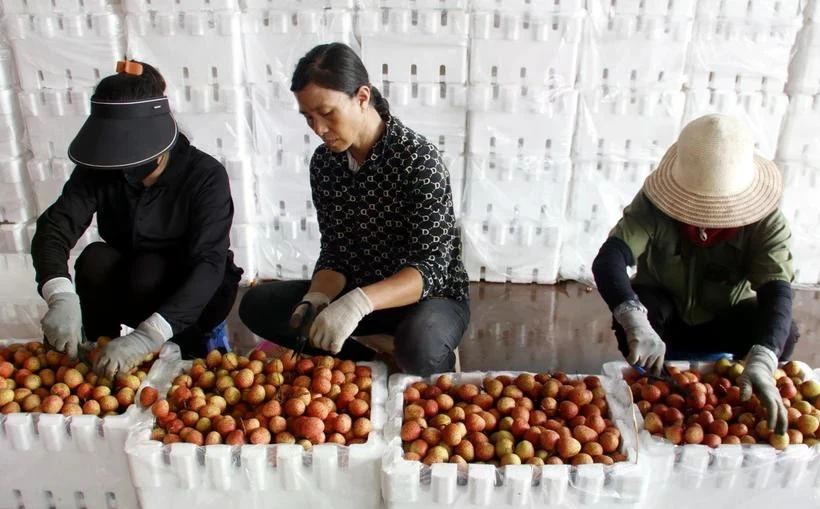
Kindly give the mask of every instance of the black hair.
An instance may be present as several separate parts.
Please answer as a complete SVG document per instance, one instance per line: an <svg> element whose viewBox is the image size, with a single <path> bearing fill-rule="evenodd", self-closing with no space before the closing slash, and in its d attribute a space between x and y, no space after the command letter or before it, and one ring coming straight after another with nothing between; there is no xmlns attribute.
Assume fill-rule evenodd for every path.
<svg viewBox="0 0 820 509"><path fill-rule="evenodd" d="M365 66L357 54L348 45L341 43L332 43L316 46L300 59L293 74L290 90L298 93L311 83L321 87L342 92L352 98L362 86L368 86L371 91L370 101L383 120L387 120L390 116L388 101L382 96L378 89L371 84Z"/></svg>
<svg viewBox="0 0 820 509"><path fill-rule="evenodd" d="M122 72L105 77L97 85L94 92L94 98L98 100L122 101L146 99L160 97L164 95L167 83L157 69L150 65L143 62L132 61L142 65L143 71L141 75L133 75Z"/></svg>

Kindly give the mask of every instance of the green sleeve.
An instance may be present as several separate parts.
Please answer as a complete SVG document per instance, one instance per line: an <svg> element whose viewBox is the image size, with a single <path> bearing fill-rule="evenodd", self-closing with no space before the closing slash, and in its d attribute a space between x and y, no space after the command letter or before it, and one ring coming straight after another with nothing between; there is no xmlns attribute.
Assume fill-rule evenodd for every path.
<svg viewBox="0 0 820 509"><path fill-rule="evenodd" d="M778 208L768 216L754 225L749 244L750 256L748 260L748 280L755 291L761 286L772 281L779 281L792 282L794 274L792 264L793 260L790 248L791 232L786 219Z"/></svg>
<svg viewBox="0 0 820 509"><path fill-rule="evenodd" d="M657 212L641 190L635 197L630 205L625 208L622 217L610 233L610 237L618 238L629 246L635 261L645 252L650 241L655 232L656 218Z"/></svg>

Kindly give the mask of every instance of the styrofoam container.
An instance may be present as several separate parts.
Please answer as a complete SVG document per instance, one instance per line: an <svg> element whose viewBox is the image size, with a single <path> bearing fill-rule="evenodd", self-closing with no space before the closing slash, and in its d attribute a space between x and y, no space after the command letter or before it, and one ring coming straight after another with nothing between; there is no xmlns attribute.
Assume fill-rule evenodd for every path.
<svg viewBox="0 0 820 509"><path fill-rule="evenodd" d="M101 418L92 415L66 416L60 415L21 413L0 416L0 467L4 473L0 480L0 507L22 507L26 509L72 508L83 507L87 509L137 508L137 499L124 450L126 438L131 428L153 417L136 403L120 415ZM179 348L169 343L155 362L142 385L163 385L171 380L171 360L179 357Z"/></svg>
<svg viewBox="0 0 820 509"><path fill-rule="evenodd" d="M644 428L643 418L635 405L633 411L638 426L641 457L650 465L652 491L665 500L686 500L679 507L734 507L738 496L750 498L742 507L764 508L794 497L811 500L820 485L817 475L820 446L810 448L803 444L791 445L780 453L767 444L737 445L726 444L713 449L703 445L688 444L676 446L663 439L651 436ZM714 362L671 361L666 364L683 370L694 369L702 373L711 373ZM622 377L629 365L622 360L603 364L602 373L608 377ZM817 375L807 364L799 363L806 379L817 379Z"/></svg>
<svg viewBox="0 0 820 509"><path fill-rule="evenodd" d="M628 386L621 380L599 377L606 392L611 418L621 432L623 439L622 450L629 460L609 466L598 464L573 466L567 465L547 465L540 467L517 465L500 468L483 464L470 464L466 472L460 472L455 464L436 464L425 467L421 462L404 460L400 432L403 419L403 390L411 384L423 380L433 383L439 375L424 379L416 376L397 374L390 377L389 396L387 404L388 421L385 427L385 440L389 443L381 468L382 486L388 509L432 508L521 507L551 506L560 507L638 507L645 501L648 486L646 472L635 462L638 456L638 445L634 422L629 411L631 399ZM470 372L466 373L448 373L456 384L472 383L480 386L484 378L502 375L517 376L519 372ZM581 379L586 375L572 375L571 379Z"/></svg>
<svg viewBox="0 0 820 509"><path fill-rule="evenodd" d="M379 508L382 504L378 472L384 448L382 433L386 418L385 403L387 396L387 367L381 363L360 363L371 367L373 375L371 394L371 418L373 429L366 443L346 446L324 443L307 452L298 444L254 445L232 446L223 444L200 447L185 442L166 445L149 439L154 421L147 421L129 434L126 450L142 509L178 507L196 507L205 509L260 508L273 505L287 507ZM177 374L191 364L178 363ZM160 393L164 395L167 391L166 386Z"/></svg>

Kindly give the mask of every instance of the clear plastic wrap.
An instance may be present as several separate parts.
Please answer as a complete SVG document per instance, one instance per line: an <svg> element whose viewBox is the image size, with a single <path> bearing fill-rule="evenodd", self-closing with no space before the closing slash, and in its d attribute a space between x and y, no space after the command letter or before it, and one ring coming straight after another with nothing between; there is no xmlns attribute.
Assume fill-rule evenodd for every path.
<svg viewBox="0 0 820 509"><path fill-rule="evenodd" d="M539 467L528 465L514 465L498 468L492 465L470 464L466 470L460 470L456 464L444 463L427 466L418 461L404 460L400 434L403 418L403 391L408 385L421 380L433 382L438 375L425 379L408 375L393 375L390 379L387 407L388 419L384 432L387 445L381 469L383 495L388 509L403 509L437 507L540 507L544 505L562 507L641 507L645 500L648 488L647 473L641 466L634 419L630 412L631 394L627 385L621 380L599 377L606 392L611 418L621 433L623 441L621 451L628 457L626 461L607 466L596 464L574 466L566 465L547 465ZM448 373L456 384L471 383L480 385L483 378L503 375L518 376L519 372L467 372L461 373ZM585 375L573 375L571 379L580 379Z"/></svg>
<svg viewBox="0 0 820 509"><path fill-rule="evenodd" d="M766 444L746 445L721 445L716 448L690 444L678 446L649 434L644 428L643 419L636 406L633 410L638 425L641 458L649 469L650 499L667 504L674 500L675 507L686 508L711 507L746 507L750 509L759 509L797 504L803 507L816 506L820 501L820 446L809 447L803 444L791 445L781 452ZM704 374L712 371L713 362L670 362L667 364L682 369L695 369ZM602 372L608 377L621 378L628 365L623 360L604 364ZM799 363L806 379L817 380L817 373L803 363Z"/></svg>
<svg viewBox="0 0 820 509"><path fill-rule="evenodd" d="M58 414L41 414L19 413L0 416L0 446L3 450L0 461L4 474L0 480L0 498L5 506L16 506L35 509L54 507L84 507L88 509L129 508L137 507L137 495L132 481L127 459L123 451L128 433L142 422L153 417L136 403L120 415L101 418L91 415L79 415L68 417ZM146 385L159 386L170 382L172 373L167 369L179 362L179 348L169 342L163 350L140 387L140 392Z"/></svg>
<svg viewBox="0 0 820 509"><path fill-rule="evenodd" d="M385 422L385 402L387 398L387 368L382 363L361 363L372 368L371 413L373 428L366 443L347 446L320 444L307 451L297 444L255 445L232 446L222 444L199 447L188 443L163 444L149 439L154 420L146 421L129 433L125 448L142 509L175 507L226 508L255 508L268 507L272 504L297 507L378 509L381 505L378 473L384 448L382 432ZM190 366L190 362L177 364L176 374ZM163 399L170 386L157 387Z"/></svg>

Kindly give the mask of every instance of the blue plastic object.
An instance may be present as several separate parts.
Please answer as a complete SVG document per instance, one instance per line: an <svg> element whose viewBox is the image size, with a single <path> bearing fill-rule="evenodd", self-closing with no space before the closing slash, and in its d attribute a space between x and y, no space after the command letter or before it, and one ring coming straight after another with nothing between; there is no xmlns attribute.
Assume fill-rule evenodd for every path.
<svg viewBox="0 0 820 509"><path fill-rule="evenodd" d="M224 353L232 351L228 339L226 322L224 321L213 329L207 343L207 351L215 350L219 350Z"/></svg>

